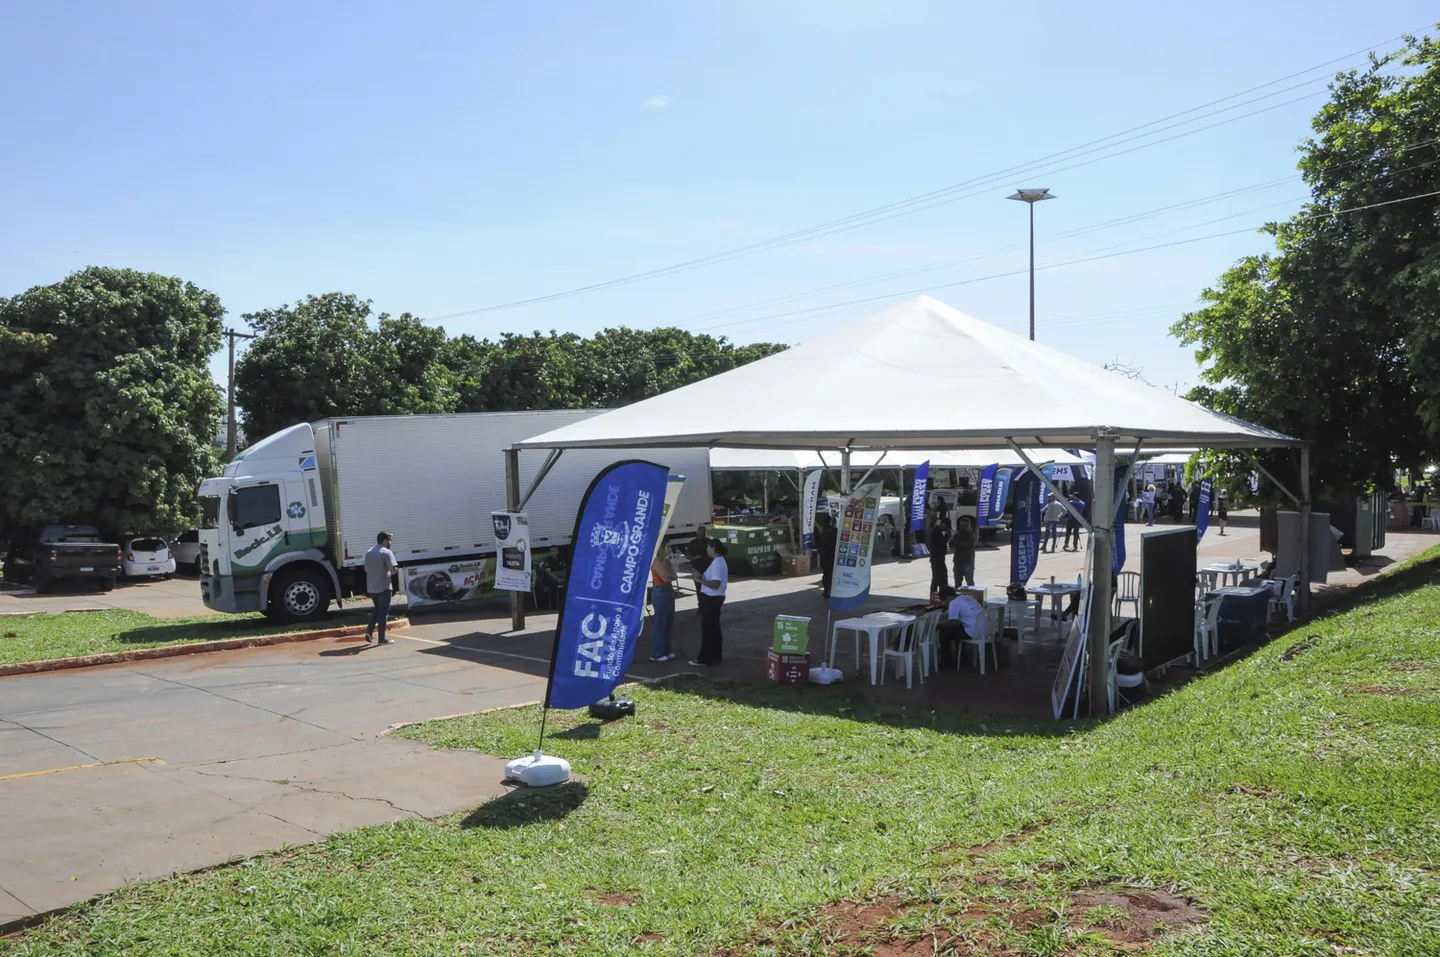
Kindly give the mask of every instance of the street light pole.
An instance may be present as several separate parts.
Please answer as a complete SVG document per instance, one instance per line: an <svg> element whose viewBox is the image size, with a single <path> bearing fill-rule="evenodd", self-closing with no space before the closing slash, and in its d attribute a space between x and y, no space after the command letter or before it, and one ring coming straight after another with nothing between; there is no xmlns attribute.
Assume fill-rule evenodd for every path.
<svg viewBox="0 0 1440 957"><path fill-rule="evenodd" d="M1037 202L1057 198L1046 188L1038 189L1020 189L1006 199L1025 202L1029 207L1029 339L1035 341L1035 285L1034 238L1034 207Z"/></svg>
<svg viewBox="0 0 1440 957"><path fill-rule="evenodd" d="M236 431L234 389L235 367L235 342L236 338L253 339L258 336L251 334L244 334L231 329L224 332L228 340L227 418L227 463L234 459L236 452Z"/></svg>

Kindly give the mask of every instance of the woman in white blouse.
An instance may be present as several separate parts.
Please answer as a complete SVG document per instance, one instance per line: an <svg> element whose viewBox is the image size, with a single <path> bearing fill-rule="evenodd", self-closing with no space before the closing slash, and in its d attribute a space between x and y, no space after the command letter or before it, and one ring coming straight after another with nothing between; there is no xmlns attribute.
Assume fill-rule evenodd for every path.
<svg viewBox="0 0 1440 957"><path fill-rule="evenodd" d="M720 618L728 584L728 568L725 558L728 549L719 541L712 538L706 542L706 551L710 561L703 573L696 575L699 583L698 598L701 623L701 640L700 649L696 659L689 661L692 666L718 666L722 659L722 639Z"/></svg>

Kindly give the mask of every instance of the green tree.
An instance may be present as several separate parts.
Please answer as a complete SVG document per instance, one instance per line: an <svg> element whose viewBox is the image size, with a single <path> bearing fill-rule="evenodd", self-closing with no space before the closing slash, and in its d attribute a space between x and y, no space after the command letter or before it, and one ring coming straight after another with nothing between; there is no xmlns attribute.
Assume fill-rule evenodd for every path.
<svg viewBox="0 0 1440 957"><path fill-rule="evenodd" d="M344 293L328 293L275 309L252 313L244 317L258 333L236 365L236 400L242 411L248 439L255 440L297 423L334 416L446 412L455 410L456 391L447 361L449 353L444 329L426 326L408 313L396 318L381 313L371 328L372 302Z"/></svg>
<svg viewBox="0 0 1440 957"><path fill-rule="evenodd" d="M1390 484L1395 464L1414 467L1435 454L1440 430L1440 228L1435 195L1440 189L1440 46L1429 39L1409 39L1401 50L1334 79L1330 98L1311 123L1316 135L1302 145L1300 167L1312 198L1296 216L1265 228L1275 238L1275 253L1243 258L1202 295L1203 308L1185 315L1171 330L1185 344L1196 345L1204 382L1190 397L1213 407L1313 441L1316 486L1336 497ZM1293 462L1277 453L1269 464L1293 477Z"/></svg>
<svg viewBox="0 0 1440 957"><path fill-rule="evenodd" d="M222 400L208 372L208 358L220 347L223 310L217 296L175 278L131 270L91 267L53 285L32 288L14 299L0 301L0 489L0 527L7 535L55 521L97 524L107 535L177 530L194 519L197 482L216 473L213 443L221 418Z"/></svg>

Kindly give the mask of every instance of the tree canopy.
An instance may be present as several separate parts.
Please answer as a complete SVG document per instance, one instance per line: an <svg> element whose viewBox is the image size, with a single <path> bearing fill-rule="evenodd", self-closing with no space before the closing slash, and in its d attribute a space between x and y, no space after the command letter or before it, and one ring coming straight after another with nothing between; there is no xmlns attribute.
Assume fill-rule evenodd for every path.
<svg viewBox="0 0 1440 957"><path fill-rule="evenodd" d="M454 337L407 314L395 319L381 313L371 325L371 304L346 293L309 297L294 306L246 315L258 334L236 366L236 397L244 413L245 432L252 441L298 422L338 415L500 411L615 407L643 399L761 358L785 347L769 343L737 345L728 340L670 327L652 330L606 329L589 338L570 333L504 334L496 341L464 335Z"/></svg>
<svg viewBox="0 0 1440 957"><path fill-rule="evenodd" d="M185 526L194 518L196 484L217 471L212 443L221 419L222 399L208 372L208 359L220 347L223 310L216 295L174 278L124 269L88 268L52 285L33 288L13 299L0 300L0 489L0 528L6 536L51 522L96 524L108 535L171 531Z"/></svg>
<svg viewBox="0 0 1440 957"><path fill-rule="evenodd" d="M1298 214L1265 228L1276 239L1274 253L1244 257L1201 295L1203 307L1184 316L1171 330L1184 344L1195 345L1204 381L1190 396L1207 405L1315 442L1314 462L1317 487L1336 496L1390 486L1395 466L1416 468L1433 457L1440 446L1440 219L1440 43L1410 37L1402 49L1335 78L1328 101L1311 122L1315 135L1301 145L1299 167L1312 196ZM1271 462L1289 473L1288 463Z"/></svg>

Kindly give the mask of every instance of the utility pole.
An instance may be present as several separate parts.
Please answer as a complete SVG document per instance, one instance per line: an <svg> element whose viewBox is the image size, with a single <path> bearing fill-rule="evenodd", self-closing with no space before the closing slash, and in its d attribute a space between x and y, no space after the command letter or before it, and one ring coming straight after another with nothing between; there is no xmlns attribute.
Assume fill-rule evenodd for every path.
<svg viewBox="0 0 1440 957"><path fill-rule="evenodd" d="M1035 341L1034 250L1034 207L1035 203L1056 198L1046 187L1036 189L1020 189L1014 194L1005 198L1012 200L1025 202L1029 208L1029 340Z"/></svg>
<svg viewBox="0 0 1440 957"><path fill-rule="evenodd" d="M235 458L236 450L236 428L234 390L235 368L235 342L236 338L249 339L258 338L253 334L245 334L229 328L224 333L228 340L227 418L227 463Z"/></svg>

